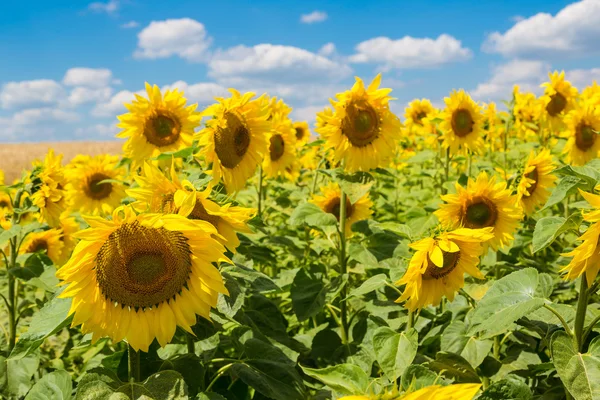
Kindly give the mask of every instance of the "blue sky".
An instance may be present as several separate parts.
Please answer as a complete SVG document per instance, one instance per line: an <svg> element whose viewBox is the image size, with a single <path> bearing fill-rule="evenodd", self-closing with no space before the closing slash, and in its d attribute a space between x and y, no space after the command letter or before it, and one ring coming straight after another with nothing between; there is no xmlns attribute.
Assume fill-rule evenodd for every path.
<svg viewBox="0 0 600 400"><path fill-rule="evenodd" d="M377 72L383 72L383 84L392 88L397 101L391 107L400 116L410 99L428 97L439 107L452 89L464 88L478 101L497 101L508 98L514 83L536 92L550 70L563 68L572 82L581 87L600 77L598 38L600 34L600 0L567 1L369 1L252 1L178 1L112 0L101 2L55 0L2 3L0 11L0 142L75 140L109 140L117 133L115 116L126 111L122 103L130 100L146 81L164 87L182 88L189 100L204 107L229 87L280 96L294 107L293 119L313 121L315 112L327 104L328 98L352 85L355 74L369 81Z"/></svg>

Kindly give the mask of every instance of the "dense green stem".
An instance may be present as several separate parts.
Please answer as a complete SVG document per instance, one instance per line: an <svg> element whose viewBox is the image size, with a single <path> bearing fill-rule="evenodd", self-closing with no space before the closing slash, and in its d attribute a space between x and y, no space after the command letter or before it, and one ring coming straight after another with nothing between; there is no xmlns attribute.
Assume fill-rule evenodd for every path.
<svg viewBox="0 0 600 400"><path fill-rule="evenodd" d="M584 325L588 302L588 289L587 284L586 277L585 273L580 276L580 291L577 306L575 323L574 330L574 340L577 352L582 352L583 342L583 331Z"/></svg>
<svg viewBox="0 0 600 400"><path fill-rule="evenodd" d="M188 334L187 332L186 337L187 350L189 354L195 354L195 347L194 340L193 336L189 333Z"/></svg>
<svg viewBox="0 0 600 400"><path fill-rule="evenodd" d="M258 198L258 202L257 206L258 212L258 217L261 218L262 216L262 209L263 189L263 171L262 166L259 166L259 170L258 175L259 173L258 184L257 192Z"/></svg>
<svg viewBox="0 0 600 400"><path fill-rule="evenodd" d="M567 322L566 321L559 312L550 306L546 304L544 304L544 308L548 309L550 311L559 319L565 330L570 336L573 336L573 333L569 327Z"/></svg>
<svg viewBox="0 0 600 400"><path fill-rule="evenodd" d="M346 238L345 231L346 227L347 203L347 194L341 189L339 220L339 233L340 239L339 254L340 274L347 274L346 251ZM344 344L348 344L348 325L347 304L346 300L347 294L347 286L344 286L340 293L341 297L340 306L341 312L340 312L342 340Z"/></svg>
<svg viewBox="0 0 600 400"><path fill-rule="evenodd" d="M409 310L408 313L408 318L406 327L406 331L408 331L414 327L414 312Z"/></svg>
<svg viewBox="0 0 600 400"><path fill-rule="evenodd" d="M19 248L18 243L18 237L10 238L10 262L7 266L8 278L8 301L9 323L9 352L13 351L16 341L17 319L17 314L18 294L16 290L16 281L14 276L10 272L11 269L16 267L16 261ZM20 208L20 201L24 191L20 188L15 197L12 210ZM11 220L11 226L18 224L18 215L13 212Z"/></svg>
<svg viewBox="0 0 600 400"><path fill-rule="evenodd" d="M446 194L447 192L445 185L449 180L450 157L450 149L449 146L446 150L445 164L444 167L444 183L443 181L441 190L442 194Z"/></svg>
<svg viewBox="0 0 600 400"><path fill-rule="evenodd" d="M128 370L129 376L128 374L129 381L133 381L138 382L140 381L140 353L132 348L130 344L128 344Z"/></svg>

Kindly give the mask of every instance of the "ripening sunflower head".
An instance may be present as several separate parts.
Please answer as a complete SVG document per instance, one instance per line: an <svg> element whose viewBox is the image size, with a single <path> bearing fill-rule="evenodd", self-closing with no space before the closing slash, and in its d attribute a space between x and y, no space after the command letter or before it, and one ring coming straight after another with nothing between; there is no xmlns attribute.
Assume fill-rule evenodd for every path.
<svg viewBox="0 0 600 400"><path fill-rule="evenodd" d="M446 106L441 116L442 120L440 127L444 135L443 148L450 148L450 153L453 155L465 150L469 150L476 153L483 148L484 143L482 138L483 122L483 117L480 107L464 90L457 91L453 91L450 96L444 99Z"/></svg>
<svg viewBox="0 0 600 400"><path fill-rule="evenodd" d="M570 252L560 254L565 257L573 257L569 264L562 268L560 272L564 273L564 280L574 280L585 273L587 283L588 287L592 285L597 276L600 266L600 248L599 244L600 238L600 222L595 222L587 229L585 233L578 238L581 243Z"/></svg>
<svg viewBox="0 0 600 400"><path fill-rule="evenodd" d="M272 128L268 135L269 143L269 150L263 161L263 169L268 177L273 178L285 174L286 169L292 165L296 157L296 142L295 131L290 119L280 114L273 114L271 120Z"/></svg>
<svg viewBox="0 0 600 400"><path fill-rule="evenodd" d="M520 139L526 141L539 140L540 132L539 124L543 108L542 100L537 99L533 93L527 92L523 93L519 92L519 87L515 86L513 93L514 97L513 116L514 114L515 127L514 131Z"/></svg>
<svg viewBox="0 0 600 400"><path fill-rule="evenodd" d="M63 244L62 250L60 256L56 262L55 262L57 266L61 266L65 264L69 259L78 241L78 239L74 236L80 229L80 225L74 217L70 217L66 215L62 215L60 219L60 233L61 231L60 239Z"/></svg>
<svg viewBox="0 0 600 400"><path fill-rule="evenodd" d="M435 214L439 219L442 225L451 229L462 227L473 229L478 229L488 227L494 228L492 237L487 243L495 250L505 246L513 239L513 235L522 217L522 211L517 202L516 198L506 186L506 182L497 182L495 177L488 177L487 172L481 172L475 181L469 178L466 188L457 183L456 187L457 193L441 196L447 204L442 204Z"/></svg>
<svg viewBox="0 0 600 400"><path fill-rule="evenodd" d="M479 229L472 229L462 228L418 241L409 246L416 251L411 260L404 276L395 285L406 285L404 292L397 302L407 301L405 307L412 311L431 305L438 306L443 296L453 301L455 293L464 286L464 272L478 279L485 279L477 267L479 263L479 258L484 251L483 243L494 238L492 227Z"/></svg>
<svg viewBox="0 0 600 400"><path fill-rule="evenodd" d="M553 173L555 167L549 150L544 149L536 155L532 150L527 161L517 189L517 198L526 215L531 215L540 206L546 203L557 178Z"/></svg>
<svg viewBox="0 0 600 400"><path fill-rule="evenodd" d="M341 191L338 185L332 183L320 188L321 195L314 195L310 202L316 205L327 213L333 214L339 222L340 218ZM348 197L346 197L346 213L345 236L349 238L352 234L351 227L355 222L368 219L373 212L371 208L373 204L367 193L354 203L351 203Z"/></svg>
<svg viewBox="0 0 600 400"><path fill-rule="evenodd" d="M199 146L204 146L202 153L205 157L207 162L212 162L212 173L216 182L222 179L228 192L237 191L245 187L247 180L252 176L268 150L267 135L271 128L271 123L268 119L270 111L269 107L261 99L251 100L255 93L247 93L243 95L231 88L232 97L226 99L222 98L217 98L218 103L209 107L203 112L203 116L213 116L206 123L206 128L198 133Z"/></svg>
<svg viewBox="0 0 600 400"><path fill-rule="evenodd" d="M42 252L50 258L54 264L59 265L64 246L64 244L61 240L62 233L60 229L51 229L43 231L29 233L25 238L19 249L20 254Z"/></svg>
<svg viewBox="0 0 600 400"><path fill-rule="evenodd" d="M196 314L209 319L209 310L217 304L218 293L227 294L220 271L212 264L223 260L228 261L224 254L224 246L212 237L217 234L216 229L206 221L191 220L179 215L142 214L138 215L129 207L119 207L113 214L112 221L96 217L85 218L91 227L76 234L80 239L68 263L57 271L57 276L66 287L59 297L73 299L69 315L73 314L72 326L82 325L82 333L92 333L93 342L104 336L109 336L115 343L125 339L136 350L147 351L155 337L163 348L172 338L178 325L189 333L196 322Z"/></svg>
<svg viewBox="0 0 600 400"><path fill-rule="evenodd" d="M409 134L416 134L429 133L431 129L431 122L430 121L435 114L436 110L428 99L415 99L409 103L405 110L405 118L404 125Z"/></svg>
<svg viewBox="0 0 600 400"><path fill-rule="evenodd" d="M125 172L124 168L117 168L119 156L104 155L92 156L80 156L77 162L66 167L66 174L68 178L67 193L70 209L89 215L107 215L120 205L121 201L125 196L124 184L117 182L124 179ZM109 179L112 182L104 182Z"/></svg>
<svg viewBox="0 0 600 400"><path fill-rule="evenodd" d="M38 177L41 183L38 189L32 196L32 201L40 210L39 218L40 222L46 221L50 227L58 227L60 220L60 216L66 207L66 193L65 189L66 183L64 172L62 165L62 154L56 156L51 148L43 161L38 165L39 169Z"/></svg>
<svg viewBox="0 0 600 400"><path fill-rule="evenodd" d="M176 151L191 146L195 128L200 125L201 118L200 113L196 112L197 104L186 106L186 100L181 92L176 89L166 91L163 96L158 86L146 83L147 98L136 94L133 102L125 105L130 112L117 117L120 122L117 126L123 130L116 136L120 138L129 138L123 147L124 155L132 160L132 165L135 169L143 164L145 160L159 155L164 152Z"/></svg>
<svg viewBox="0 0 600 400"><path fill-rule="evenodd" d="M572 86L570 82L565 80L565 75L564 71L556 71L548 74L550 81L542 84L545 89L544 93L540 100L545 111L544 115L547 121L550 125L552 129L558 129L562 127L563 118L568 112L572 110L575 104L578 92L576 88Z"/></svg>
<svg viewBox="0 0 600 400"><path fill-rule="evenodd" d="M600 111L590 103L584 103L579 107L571 111L565 118L566 128L563 134L568 139L563 151L567 154L565 162L570 164L578 166L584 165L588 162L597 157L600 151L600 137L597 132L600 132Z"/></svg>
<svg viewBox="0 0 600 400"><path fill-rule="evenodd" d="M365 88L363 81L356 76L356 82L351 90L336 95L337 101L331 101L335 110L331 116L326 111L318 115L316 131L326 140L325 146L333 148L335 162L345 160L345 168L349 171L361 170L365 171L379 167L386 167L393 156L397 140L400 136L401 125L400 121L389 109L390 93L392 89L380 89L381 73L374 78L369 86Z"/></svg>
<svg viewBox="0 0 600 400"><path fill-rule="evenodd" d="M311 136L311 132L308 124L305 120L300 122L294 122L293 127L295 131L296 144L300 147L308 142Z"/></svg>

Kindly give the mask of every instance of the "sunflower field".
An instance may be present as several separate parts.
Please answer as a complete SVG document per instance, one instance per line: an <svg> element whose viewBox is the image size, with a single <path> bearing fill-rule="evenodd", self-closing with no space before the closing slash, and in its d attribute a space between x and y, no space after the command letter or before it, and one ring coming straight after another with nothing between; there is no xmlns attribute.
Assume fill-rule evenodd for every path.
<svg viewBox="0 0 600 400"><path fill-rule="evenodd" d="M600 107L600 86L575 89L560 72L553 72L539 97L515 87L511 101L501 105L476 103L464 90L451 92L439 110L427 99L412 100L401 117L390 110L391 89L380 88L381 75L369 82L358 79L348 91L336 94L327 108L317 114L315 126L290 120L291 109L281 98L235 91L204 109L188 104L182 92L145 84L147 96L137 95L118 118L119 138L125 139L121 156L78 156L66 163L53 149L12 184L0 180L0 398L35 400L98 399L299 400L306 399L385 400L600 400Z"/></svg>

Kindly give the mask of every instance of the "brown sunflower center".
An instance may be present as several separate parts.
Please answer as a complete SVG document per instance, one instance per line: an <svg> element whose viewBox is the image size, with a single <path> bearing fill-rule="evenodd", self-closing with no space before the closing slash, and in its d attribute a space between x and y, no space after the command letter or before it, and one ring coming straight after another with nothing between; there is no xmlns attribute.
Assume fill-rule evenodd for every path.
<svg viewBox="0 0 600 400"><path fill-rule="evenodd" d="M41 251L46 252L48 249L48 244L46 240L44 239L38 238L40 239L34 239L29 245L26 250L26 253L35 253Z"/></svg>
<svg viewBox="0 0 600 400"><path fill-rule="evenodd" d="M346 109L346 115L341 124L341 128L342 132L354 146L363 147L373 142L378 136L380 129L380 119L377 110L366 101L354 101L349 104Z"/></svg>
<svg viewBox="0 0 600 400"><path fill-rule="evenodd" d="M434 264L427 255L427 261L428 263L426 271L423 273L422 278L424 280L428 280L439 279L443 278L452 272L457 266L460 260L460 251L454 252L447 252L442 250L443 258L443 264L441 268Z"/></svg>
<svg viewBox="0 0 600 400"><path fill-rule="evenodd" d="M137 221L132 223L125 223L111 234L101 248L96 257L96 276L101 292L106 298L123 306L129 306L135 308L141 308L154 306L171 299L180 292L187 282L191 272L191 250L186 237L180 232L168 230L164 228L151 228L142 226Z"/></svg>
<svg viewBox="0 0 600 400"><path fill-rule="evenodd" d="M233 113L228 112L224 116L227 124L223 127L217 127L214 138L215 144L215 151L222 165L227 168L231 169L236 167L243 159L250 145L250 133L248 128L239 116Z"/></svg>
<svg viewBox="0 0 600 400"><path fill-rule="evenodd" d="M276 134L271 137L269 150L270 154L270 159L273 161L277 161L283 156L285 147L285 143L282 136L278 134Z"/></svg>
<svg viewBox="0 0 600 400"><path fill-rule="evenodd" d="M528 195L530 196L534 193L536 188L538 184L538 177L539 179L537 167L533 167L535 169L525 175L526 178L533 181L533 185L532 183L531 186L527 188Z"/></svg>
<svg viewBox="0 0 600 400"><path fill-rule="evenodd" d="M463 225L468 228L476 229L493 226L497 220L498 214L498 210L492 201L485 197L475 197L466 207L463 213Z"/></svg>
<svg viewBox="0 0 600 400"><path fill-rule="evenodd" d="M174 143L179 139L182 127L178 117L169 111L163 110L159 110L146 120L143 133L148 142L158 147L168 146Z"/></svg>
<svg viewBox="0 0 600 400"><path fill-rule="evenodd" d="M206 221L210 223L216 227L221 217L219 216L209 214L206 210L201 201L197 200L193 210L188 217L189 219Z"/></svg>
<svg viewBox="0 0 600 400"><path fill-rule="evenodd" d="M341 200L339 196L330 200L325 207L325 211L334 215L339 222L340 219L340 212ZM354 210L353 206L348 198L346 198L346 218L350 218Z"/></svg>
<svg viewBox="0 0 600 400"><path fill-rule="evenodd" d="M585 152L593 146L597 137L597 135L591 126L583 124L579 124L576 129L575 142L576 145L580 150Z"/></svg>
<svg viewBox="0 0 600 400"><path fill-rule="evenodd" d="M102 173L95 173L87 179L87 183L84 188L86 196L95 200L101 200L111 195L112 189L112 184L108 182L101 182L110 178L109 176Z"/></svg>
<svg viewBox="0 0 600 400"><path fill-rule="evenodd" d="M8 200L4 199L0 200L0 208L6 208L10 207L10 204Z"/></svg>
<svg viewBox="0 0 600 400"><path fill-rule="evenodd" d="M465 109L457 109L452 116L451 123L452 129L456 136L461 137L466 136L472 132L474 123L473 118L469 110Z"/></svg>
<svg viewBox="0 0 600 400"><path fill-rule="evenodd" d="M418 125L422 125L422 119L426 117L426 113L422 111L417 113L414 119L415 121Z"/></svg>
<svg viewBox="0 0 600 400"><path fill-rule="evenodd" d="M565 108L567 104L567 99L560 93L558 92L550 97L550 101L545 108L549 115L553 117L561 113Z"/></svg>
<svg viewBox="0 0 600 400"><path fill-rule="evenodd" d="M296 127L295 130L295 135L297 140L301 140L304 138L305 134L305 129L301 127Z"/></svg>

